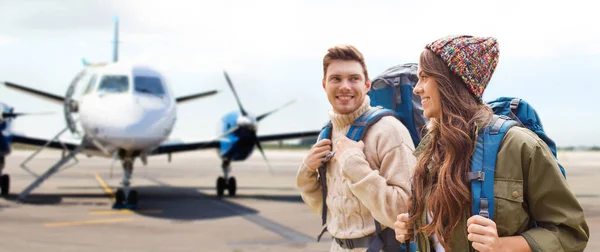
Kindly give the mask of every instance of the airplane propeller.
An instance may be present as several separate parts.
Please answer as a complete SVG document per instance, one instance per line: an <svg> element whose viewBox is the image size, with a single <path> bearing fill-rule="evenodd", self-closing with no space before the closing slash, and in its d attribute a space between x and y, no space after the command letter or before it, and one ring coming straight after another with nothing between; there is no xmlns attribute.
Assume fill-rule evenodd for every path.
<svg viewBox="0 0 600 252"><path fill-rule="evenodd" d="M224 74L228 84L232 91L235 97L239 107L240 111L241 112L243 116L247 116L249 114L244 109L238 96L230 79L226 71L224 71Z"/></svg>
<svg viewBox="0 0 600 252"><path fill-rule="evenodd" d="M240 126L236 126L229 129L229 130L223 133L216 138L216 139L220 139L238 130L239 128L240 130Z"/></svg>
<svg viewBox="0 0 600 252"><path fill-rule="evenodd" d="M38 112L36 113L2 113L2 118L16 118L21 116L38 115L42 115L55 114L55 112Z"/></svg>
<svg viewBox="0 0 600 252"><path fill-rule="evenodd" d="M269 169L269 172L272 173L272 167L269 162L266 156L258 138L255 138L255 143L261 154L263 158L267 164Z"/></svg>
<svg viewBox="0 0 600 252"><path fill-rule="evenodd" d="M269 170L272 174L272 167L269 162L264 152L264 150L258 139L256 132L256 127L255 123L251 123L246 125L237 125L228 130L219 136L217 139L220 139L225 136L237 131L242 128L249 128L252 130L249 130L253 136L255 140L255 144L269 168ZM231 80L227 72L225 70L224 73L227 82L235 97L239 107L241 113L243 117L247 117L248 115L242 104ZM296 102L296 100L293 100L283 105L278 108L265 113L260 115L256 117L256 122L259 122L267 117L283 108L288 106ZM251 122L253 120L247 120Z"/></svg>
<svg viewBox="0 0 600 252"><path fill-rule="evenodd" d="M257 116L256 120L259 122L263 119L272 114L280 110L281 109L286 107L296 102L296 100L293 100L283 105L278 108L271 111L258 116Z"/></svg>
<svg viewBox="0 0 600 252"><path fill-rule="evenodd" d="M63 106L63 112L65 119L66 124L71 133L75 135L80 135L82 134L78 131L76 123L78 121L74 118L73 114L78 112L79 104L77 100L73 99L73 96L80 79L87 73L85 68L79 72L71 82L69 86L65 95Z"/></svg>

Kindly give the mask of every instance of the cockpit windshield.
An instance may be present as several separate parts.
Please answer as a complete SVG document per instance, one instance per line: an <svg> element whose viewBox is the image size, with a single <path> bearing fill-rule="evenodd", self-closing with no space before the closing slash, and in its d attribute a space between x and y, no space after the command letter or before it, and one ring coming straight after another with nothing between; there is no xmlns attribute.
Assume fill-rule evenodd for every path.
<svg viewBox="0 0 600 252"><path fill-rule="evenodd" d="M128 76L124 75L106 75L104 76L103 76L99 86L98 91L102 93L124 93L128 92L129 88L129 85Z"/></svg>
<svg viewBox="0 0 600 252"><path fill-rule="evenodd" d="M135 77L134 78L134 83L135 91L140 93L144 93L156 95L161 95L161 96L165 94L165 91L162 83L160 78L154 77L141 76L137 76Z"/></svg>

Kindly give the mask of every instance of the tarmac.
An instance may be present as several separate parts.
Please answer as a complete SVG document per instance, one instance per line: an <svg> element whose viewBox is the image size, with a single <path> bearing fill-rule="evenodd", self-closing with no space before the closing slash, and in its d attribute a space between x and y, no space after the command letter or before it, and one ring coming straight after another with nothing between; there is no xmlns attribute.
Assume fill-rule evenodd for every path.
<svg viewBox="0 0 600 252"><path fill-rule="evenodd" d="M316 237L320 230L320 217L311 211L303 202L295 185L296 170L307 150L265 150L272 168L272 172L258 152L245 161L232 163L232 176L236 176L238 187L237 196L218 198L215 191L216 178L221 175L220 161L216 153L211 151L191 152L173 155L170 164L166 156L150 157L147 166L136 160L132 183L139 195L139 205L137 210L112 210L113 196L123 177L120 163L108 159L78 155L78 163L53 176L34 191L25 202L16 201L17 195L34 179L34 175L19 167L30 151L15 151L8 157L5 172L11 175L11 192L8 197L0 199L0 251L171 251L328 251L331 239L328 235L320 242L316 242ZM560 152L559 159L567 171L567 179L583 208L591 231L591 238L585 251L600 251L600 240L594 237L600 230L600 195L598 184L600 180L600 152ZM26 165L33 173L41 174L61 157L61 152L48 150L43 152Z"/></svg>

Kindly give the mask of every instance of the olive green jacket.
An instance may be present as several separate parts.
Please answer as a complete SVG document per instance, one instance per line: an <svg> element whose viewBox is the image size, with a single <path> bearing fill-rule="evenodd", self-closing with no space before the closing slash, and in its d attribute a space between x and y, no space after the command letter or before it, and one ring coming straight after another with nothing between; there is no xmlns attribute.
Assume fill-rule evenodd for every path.
<svg viewBox="0 0 600 252"><path fill-rule="evenodd" d="M520 127L512 127L506 134L499 149L496 164L494 187L495 208L493 220L496 224L499 237L522 235L528 243L532 251L583 251L589 238L589 229L581 206L561 173L552 153L545 143L534 133L527 129ZM452 235L450 243L451 251L474 251L467 238L466 221L472 215L470 211L465 213L458 226ZM429 252L431 247L430 241L424 232L418 232L416 235L419 252ZM417 157L430 142L426 136L414 153ZM417 229L427 224L425 210L415 225ZM532 227L534 219L538 227Z"/></svg>

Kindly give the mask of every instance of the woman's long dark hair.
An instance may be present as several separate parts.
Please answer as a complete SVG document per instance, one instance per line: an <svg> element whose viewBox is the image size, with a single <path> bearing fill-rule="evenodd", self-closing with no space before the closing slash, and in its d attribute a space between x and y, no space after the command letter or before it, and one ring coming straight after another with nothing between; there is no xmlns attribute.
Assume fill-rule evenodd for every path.
<svg viewBox="0 0 600 252"><path fill-rule="evenodd" d="M462 79L451 71L438 55L429 50L424 50L421 54L419 63L421 71L436 81L440 93L441 105L441 118L431 118L428 129L431 137L431 143L418 158L413 180L414 193L416 199L414 203L415 214L410 218L413 222L420 218L419 214L426 210L431 214L432 221L417 231L425 231L428 236L436 234L446 251L450 251L451 234L458 226L460 219L464 217L466 211L470 211L471 202L470 183L467 178L467 174L470 170L472 154L475 146L477 125L487 125L492 117L492 111L488 106L480 103L468 90Z"/></svg>

